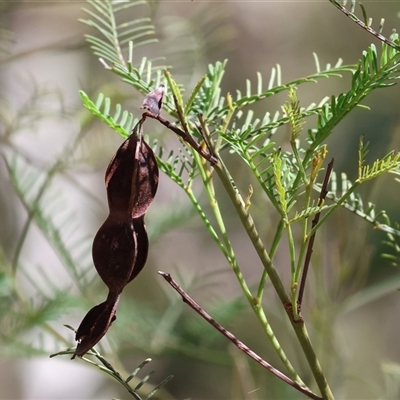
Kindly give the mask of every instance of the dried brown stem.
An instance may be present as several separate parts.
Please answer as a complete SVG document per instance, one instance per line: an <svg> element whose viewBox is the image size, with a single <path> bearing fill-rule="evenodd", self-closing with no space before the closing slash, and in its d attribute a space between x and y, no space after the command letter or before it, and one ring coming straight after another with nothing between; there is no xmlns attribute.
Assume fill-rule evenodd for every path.
<svg viewBox="0 0 400 400"><path fill-rule="evenodd" d="M304 294L305 286L311 258L313 252L313 248L315 237L316 231L311 236L309 240L303 268L302 273L298 295L298 305L301 307L302 302ZM327 188L333 167L334 161L333 157L329 164L328 164L321 190L318 203L318 207L322 205L325 199L328 192ZM311 230L318 224L320 218L321 212L318 212L312 221Z"/></svg>
<svg viewBox="0 0 400 400"><path fill-rule="evenodd" d="M185 303L186 303L203 318L223 335L232 342L235 346L277 377L286 383L310 398L316 400L320 400L322 399L308 389L302 386L285 375L263 359L242 342L239 340L230 332L218 323L204 310L176 283L169 273L159 271L158 273L163 277L182 298Z"/></svg>
<svg viewBox="0 0 400 400"><path fill-rule="evenodd" d="M149 117L155 119L179 136L179 137L191 146L204 158L209 161L211 165L215 165L218 163L218 159L213 155L212 155L210 151L208 152L203 149L200 144L195 141L192 136L187 133L174 124L164 118L160 114L156 115L148 111L143 114L143 118Z"/></svg>
<svg viewBox="0 0 400 400"><path fill-rule="evenodd" d="M375 30L370 26L365 23L355 16L355 14L349 11L344 7L336 0L329 0L332 4L348 17L354 22L361 27L381 41L385 43L389 46L397 50L398 51L400 51L400 46L380 33Z"/></svg>

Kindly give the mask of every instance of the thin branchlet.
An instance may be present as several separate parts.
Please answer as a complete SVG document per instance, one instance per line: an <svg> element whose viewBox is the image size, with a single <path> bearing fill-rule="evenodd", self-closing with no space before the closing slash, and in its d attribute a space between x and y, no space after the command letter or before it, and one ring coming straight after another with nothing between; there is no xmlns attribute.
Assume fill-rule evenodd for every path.
<svg viewBox="0 0 400 400"><path fill-rule="evenodd" d="M232 342L235 346L277 377L295 389L306 395L310 398L316 400L322 399L308 389L302 386L285 375L259 356L246 345L238 339L229 331L217 322L203 309L183 290L171 276L170 274L162 271L157 272L162 276L177 293L182 297L183 301L187 304L212 326L224 336Z"/></svg>
<svg viewBox="0 0 400 400"><path fill-rule="evenodd" d="M329 0L332 4L348 17L358 25L374 36L381 41L385 43L389 46L399 51L400 51L400 46L393 41L389 39L383 35L379 32L375 30L370 26L365 23L361 20L353 13L348 10L337 1L335 0ZM382 20L379 29L382 30Z"/></svg>
<svg viewBox="0 0 400 400"><path fill-rule="evenodd" d="M314 232L309 239L308 245L301 277L299 289L298 294L298 303L301 309L304 294L305 286L311 258L313 252L313 248L315 237L316 232ZM334 158L332 158L328 165L325 175L320 194L318 204L318 206L322 206L328 193L328 185L332 171L334 162ZM321 212L317 212L312 222L312 229L318 224L320 218Z"/></svg>

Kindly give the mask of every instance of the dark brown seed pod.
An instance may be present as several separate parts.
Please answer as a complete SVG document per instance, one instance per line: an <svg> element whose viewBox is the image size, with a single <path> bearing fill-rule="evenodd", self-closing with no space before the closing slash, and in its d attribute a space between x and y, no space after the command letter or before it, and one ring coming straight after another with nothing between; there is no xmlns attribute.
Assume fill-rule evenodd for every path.
<svg viewBox="0 0 400 400"><path fill-rule="evenodd" d="M148 253L149 243L144 220L144 216L155 196L158 185L159 170L153 151L143 139L142 129L143 119L136 126L131 135L120 147L111 161L106 171L105 181L109 207L109 215L98 231L94 239L92 249L93 262L98 273L109 289L108 297L106 301L92 308L83 319L76 333L76 340L79 342L73 357L83 355L103 337L116 317L115 314L120 295L126 285L138 275L145 265Z"/></svg>

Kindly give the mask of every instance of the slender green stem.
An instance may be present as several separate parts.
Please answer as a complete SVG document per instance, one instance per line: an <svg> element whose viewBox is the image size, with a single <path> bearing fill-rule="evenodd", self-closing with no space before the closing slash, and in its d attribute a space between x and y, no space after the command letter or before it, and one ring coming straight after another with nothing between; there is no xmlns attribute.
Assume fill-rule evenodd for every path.
<svg viewBox="0 0 400 400"><path fill-rule="evenodd" d="M286 223L286 227L288 238L289 254L290 258L291 272L291 282L290 295L292 307L293 316L295 320L299 320L299 314L297 304L297 290L298 284L296 275L296 271L295 267L296 259L295 247L293 235L291 227L289 223Z"/></svg>
<svg viewBox="0 0 400 400"><path fill-rule="evenodd" d="M307 331L304 321L293 321L291 320L296 334L299 341L306 357L322 396L323 400L334 400L334 397L322 369L314 350Z"/></svg>
<svg viewBox="0 0 400 400"><path fill-rule="evenodd" d="M300 248L298 260L296 268L295 278L295 282L298 282L298 280L302 270L302 266L306 252L307 248L308 240L309 238L307 234L307 229L308 225L305 221L303 224L302 235L301 247ZM307 218L304 219L307 220Z"/></svg>
<svg viewBox="0 0 400 400"><path fill-rule="evenodd" d="M301 272L303 262L306 252L308 240L307 230L308 228L308 218L304 218L302 230L302 238L297 265L296 268L296 283L297 281L299 276Z"/></svg>
<svg viewBox="0 0 400 400"><path fill-rule="evenodd" d="M295 284L296 280L295 272L296 272L295 266L296 254L295 245L293 235L293 233L290 225L289 222L285 221L286 229L288 238L288 242L290 261L291 271L292 285Z"/></svg>
<svg viewBox="0 0 400 400"><path fill-rule="evenodd" d="M192 204L202 220L205 225L207 229L218 246L223 255L227 258L229 257L227 250L214 228L208 219L192 190L191 187L180 185L184 190L189 198Z"/></svg>
<svg viewBox="0 0 400 400"><path fill-rule="evenodd" d="M214 167L226 190L257 253L270 278L273 285L282 303L287 311L288 316L290 320L305 354L311 370L319 388L322 396L324 400L333 400L334 398L315 353L310 340L303 320L294 320L293 313L288 310L287 306L290 302L289 298L268 254L265 249L256 229L252 218L245 208L244 201L235 186L229 172L221 161Z"/></svg>
<svg viewBox="0 0 400 400"><path fill-rule="evenodd" d="M273 259L275 254L284 230L284 224L282 219L281 219L278 225L277 230L274 237L269 254L271 259L272 261ZM268 278L268 274L266 270L267 269L264 269L261 277L257 292L257 295L255 299L254 299L256 304L261 304L264 290L267 278Z"/></svg>
<svg viewBox="0 0 400 400"><path fill-rule="evenodd" d="M293 379L300 384L305 387L307 387L291 363L288 358L269 323L264 311L260 304L254 305L253 301L252 307L260 323L272 345L274 349L285 366L288 372Z"/></svg>
<svg viewBox="0 0 400 400"><path fill-rule="evenodd" d="M197 152L192 151L193 157L194 157L199 168L200 173L208 198L211 207L222 238L225 251L223 253L233 270L246 297L251 304L253 300L252 293L248 287L238 264L237 259L229 239L221 212L215 194L212 177L211 178L212 171L206 170L203 160Z"/></svg>
<svg viewBox="0 0 400 400"><path fill-rule="evenodd" d="M108 15L111 26L112 35L114 47L117 53L118 58L121 64L125 67L126 67L126 63L123 55L122 54L117 27L116 28L116 23L112 2L108 1L107 3L108 7Z"/></svg>

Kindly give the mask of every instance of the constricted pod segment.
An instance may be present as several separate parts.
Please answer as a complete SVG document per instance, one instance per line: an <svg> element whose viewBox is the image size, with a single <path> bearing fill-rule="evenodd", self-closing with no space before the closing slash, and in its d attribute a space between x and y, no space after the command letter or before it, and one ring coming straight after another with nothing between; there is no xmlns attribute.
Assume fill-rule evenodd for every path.
<svg viewBox="0 0 400 400"><path fill-rule="evenodd" d="M137 236L134 229L133 219L127 217L124 219L117 219L111 213L95 236L92 248L92 256L95 267L98 273L111 292L120 293L128 282L132 273L136 261L138 249L137 246Z"/></svg>

